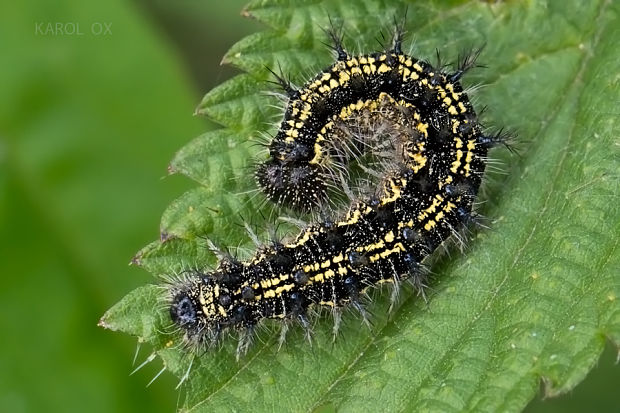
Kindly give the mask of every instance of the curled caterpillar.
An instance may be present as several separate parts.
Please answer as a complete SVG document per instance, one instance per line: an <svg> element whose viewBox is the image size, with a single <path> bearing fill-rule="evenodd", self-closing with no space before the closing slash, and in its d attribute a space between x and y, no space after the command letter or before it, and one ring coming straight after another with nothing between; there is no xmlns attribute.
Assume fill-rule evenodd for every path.
<svg viewBox="0 0 620 413"><path fill-rule="evenodd" d="M475 63L478 53L473 53L462 59L452 73L403 53L399 30L389 51L354 56L345 51L337 36L333 36L337 60L298 90L279 78L290 99L280 128L270 147L270 159L256 170L256 179L267 196L281 205L304 211L323 208L329 186L336 182L333 171L346 167L350 159L359 159L367 150L378 156L383 170L374 188L352 204L344 215L332 220L318 220L304 229L289 243L275 242L258 250L250 260L242 261L229 257L222 258L214 271L193 274L170 288L170 309L171 320L184 334L186 343L207 347L218 341L222 332L231 329L242 332L238 350L241 354L247 350L253 328L264 319L296 320L309 329L308 310L313 306L339 308L349 304L363 311L360 298L368 288L384 283L398 284L405 278L420 286L424 281L422 263L434 250L472 220L472 206L480 187L489 148L503 139L499 135L490 136L483 133L476 114L459 80ZM363 128L363 133L351 133L355 126ZM390 133L380 132L381 126Z"/></svg>

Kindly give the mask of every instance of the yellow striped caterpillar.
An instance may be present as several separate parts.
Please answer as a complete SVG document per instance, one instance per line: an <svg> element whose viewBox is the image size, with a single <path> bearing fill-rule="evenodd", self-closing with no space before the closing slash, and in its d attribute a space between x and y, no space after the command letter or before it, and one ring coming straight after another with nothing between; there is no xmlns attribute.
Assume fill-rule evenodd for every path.
<svg viewBox="0 0 620 413"><path fill-rule="evenodd" d="M472 220L472 207L481 183L489 147L504 141L504 136L484 134L460 80L467 70L473 67L479 52L470 53L461 59L452 72L413 57L401 51L402 31L397 30L390 50L368 54L350 55L343 47L339 36L331 33L337 60L298 90L281 76L276 76L289 99L279 131L269 146L269 159L256 169L256 180L266 196L278 204L302 211L319 211L328 209L331 188L340 186L342 171L346 174L351 163L359 163L361 168L367 155L381 166L373 187L367 184L345 213L333 219L318 219L288 242L275 242L258 250L252 258L244 261L224 256L214 271L194 273L170 288L169 308L172 321L183 333L187 344L208 347L217 342L222 333L231 329L241 332L238 353L247 351L254 327L264 319L296 320L309 330L308 309L314 306L331 307L334 311L348 304L364 312L359 299L369 287L391 282L396 288L402 280L408 280L418 287L424 285L423 260L445 241L456 234Z"/></svg>

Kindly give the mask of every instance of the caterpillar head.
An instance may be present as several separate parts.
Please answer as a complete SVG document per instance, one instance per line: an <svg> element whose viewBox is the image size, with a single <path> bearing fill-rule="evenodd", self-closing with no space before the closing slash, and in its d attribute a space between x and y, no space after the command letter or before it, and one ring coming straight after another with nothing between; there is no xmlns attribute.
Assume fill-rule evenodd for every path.
<svg viewBox="0 0 620 413"><path fill-rule="evenodd" d="M212 344L217 341L222 331L228 327L239 328L247 327L254 324L254 315L251 308L245 304L245 297L247 293L231 282L236 280L238 285L240 277L228 271L219 269L215 272L207 275L200 275L193 277L182 286L178 287L172 292L169 307L169 311L172 322L183 332L187 341L194 344Z"/></svg>

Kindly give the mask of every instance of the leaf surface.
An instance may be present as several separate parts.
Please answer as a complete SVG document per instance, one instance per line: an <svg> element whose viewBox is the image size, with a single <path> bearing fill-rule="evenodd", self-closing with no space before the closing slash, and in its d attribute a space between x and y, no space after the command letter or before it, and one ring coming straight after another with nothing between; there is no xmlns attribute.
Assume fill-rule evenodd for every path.
<svg viewBox="0 0 620 413"><path fill-rule="evenodd" d="M618 238L620 231L619 179L620 123L616 108L620 94L619 2L606 1L572 2L507 2L496 4L475 1L409 3L407 25L414 55L433 60L436 48L444 59L486 42L481 60L487 67L468 75L466 85L484 85L474 92L476 107L488 106L485 123L516 130L521 139L519 158L497 149L482 198L481 212L492 220L491 229L479 231L464 255L443 256L433 268L435 275L428 304L407 290L395 310L388 314L389 295L378 291L369 310L374 314L372 329L360 328L359 318L347 314L340 338L332 344L330 321L320 317L311 347L296 328L278 352L276 328L268 324L247 356L236 362L232 339L220 350L194 359L184 407L190 411L238 410L267 411L311 411L317 408L342 411L519 411L536 395L542 379L547 396L565 393L579 383L596 363L607 339L620 345L620 264ZM250 3L245 11L271 28L238 42L225 58L248 72L209 92L197 110L226 126L223 130L195 140L177 154L171 169L184 173L204 186L176 200L164 216L162 230L175 236L147 247L149 258L162 254L168 258L150 270L160 275L178 271L180 261L201 267L215 261L196 246L197 237L206 234L232 246L246 242L235 212L252 220L259 205L254 197L239 194L249 189L248 156L255 155L258 132L274 133L278 113L267 106L279 102L262 92L271 90L265 65L274 68L274 61L299 84L330 62L321 27L328 27L328 16L344 22L350 50L376 51L376 39L391 29L394 16L402 17L406 4L391 0L331 1L260 0ZM165 323L166 317L151 317L156 301L152 287L144 287L125 298L105 316L109 326L140 336L154 329L144 323ZM173 346L159 351L168 368L181 378L190 360ZM180 248L177 262L167 246L172 241ZM158 348L168 339L148 337ZM504 173L492 173L499 162Z"/></svg>

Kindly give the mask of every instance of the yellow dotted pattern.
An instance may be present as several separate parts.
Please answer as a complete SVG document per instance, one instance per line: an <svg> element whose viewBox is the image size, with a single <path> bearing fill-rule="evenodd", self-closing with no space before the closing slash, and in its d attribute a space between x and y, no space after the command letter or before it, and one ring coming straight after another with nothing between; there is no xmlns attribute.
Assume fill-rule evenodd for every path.
<svg viewBox="0 0 620 413"><path fill-rule="evenodd" d="M471 122L464 114L468 112L469 105L460 92L455 91L455 85L451 83L441 74L443 81L436 84L430 81L437 74L424 72L422 65L407 55L386 53L375 56L358 56L339 61L311 81L300 91L299 98L290 103L290 118L281 124L286 143L295 143L312 117L314 105L336 90L348 88L357 76L368 78L389 73L397 74L399 80L405 83L413 83L420 88L433 91L443 110L450 115L450 125L453 141L451 148L452 161L449 168L451 174L469 177L472 172L472 162L475 157L476 139L465 140L458 132L460 124ZM231 294L240 295L243 288L250 287L255 293L253 301L258 304L261 300L277 298L297 287L301 289L328 282L338 276L342 277L353 271L353 266L349 260L349 253L356 251L372 263L387 259L406 250L398 234L405 227L433 231L456 208L461 198L449 200L437 193L413 220L398 223L397 234L394 229L382 235L380 239L350 248L345 251L314 262L296 265L290 273L271 274L269 278L258 281L245 281ZM334 121L347 119L363 110L375 111L382 105L388 104L411 109L415 128L423 139L406 147L406 166L415 173L427 166L429 161L425 142L429 135L430 125L423 121L413 105L405 100L395 98L386 93L381 93L377 99L360 99L341 108L320 129L314 142L314 155L310 163L320 165L326 153L325 145L334 126ZM385 178L378 199L378 204L384 207L399 201L407 189L408 181L396 174ZM209 290L200 289L199 300L204 314L211 317L218 315L227 317L226 309L217 303L220 292L217 286ZM361 202L350 209L344 218L335 224L339 227L354 227L375 210ZM295 240L284 246L289 249L311 248L316 238L324 229L317 226L302 231ZM300 288L294 281L293 274L300 270L308 275L308 282ZM246 268L262 262L268 257L263 252L245 264ZM439 189L453 182L453 176L448 174L439 184ZM323 300L319 304L332 306L336 305L333 301Z"/></svg>

